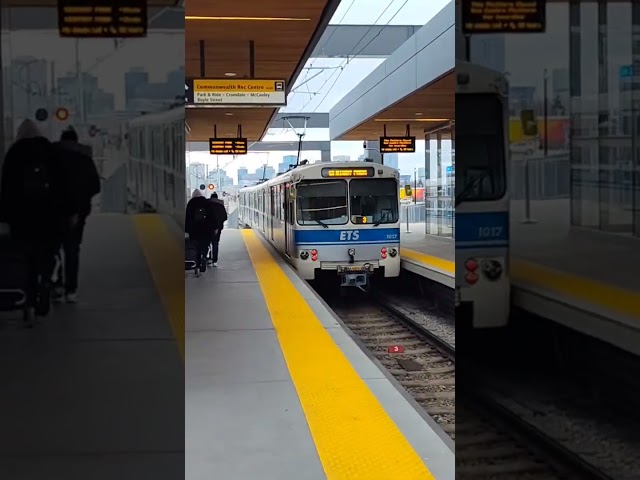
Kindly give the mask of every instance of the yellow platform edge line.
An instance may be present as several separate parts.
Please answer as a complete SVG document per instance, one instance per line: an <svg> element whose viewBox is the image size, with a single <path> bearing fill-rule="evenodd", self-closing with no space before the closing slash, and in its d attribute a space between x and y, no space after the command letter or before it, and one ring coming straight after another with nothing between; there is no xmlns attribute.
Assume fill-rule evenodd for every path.
<svg viewBox="0 0 640 480"><path fill-rule="evenodd" d="M322 325L314 313L263 243L252 230L242 230L243 238L256 273L287 365L315 444L318 455L328 479L346 479L380 480L398 478L417 480L430 480L435 479L427 467Z"/></svg>
<svg viewBox="0 0 640 480"><path fill-rule="evenodd" d="M547 289L576 298L596 306L600 306L617 313L640 319L640 293L609 285L590 279L577 276L535 263L519 259L511 259L511 276L516 281L520 281Z"/></svg>
<svg viewBox="0 0 640 480"><path fill-rule="evenodd" d="M181 359L184 364L185 348L185 301L184 278L184 251L159 215L151 214L141 214L133 216L133 220L137 236L159 296L170 323L172 332L177 344Z"/></svg>
<svg viewBox="0 0 640 480"><path fill-rule="evenodd" d="M425 254L405 247L401 247L400 252L401 258L404 257L417 261L429 267L434 267L441 270L455 275L455 262L448 261L441 258Z"/></svg>

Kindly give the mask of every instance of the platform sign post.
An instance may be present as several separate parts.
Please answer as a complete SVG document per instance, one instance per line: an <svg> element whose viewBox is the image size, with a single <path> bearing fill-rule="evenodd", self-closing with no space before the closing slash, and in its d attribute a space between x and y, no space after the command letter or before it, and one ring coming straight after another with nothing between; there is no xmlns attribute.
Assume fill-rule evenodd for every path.
<svg viewBox="0 0 640 480"><path fill-rule="evenodd" d="M248 152L248 142L247 138L209 138L210 154L213 155L246 155Z"/></svg>
<svg viewBox="0 0 640 480"><path fill-rule="evenodd" d="M394 136L395 137L387 136L382 136L380 139L380 154L393 153L415 153L416 149L416 137L412 136L406 136L402 137Z"/></svg>
<svg viewBox="0 0 640 480"><path fill-rule="evenodd" d="M134 38L147 36L148 21L147 0L58 0L58 28L60 37L75 38Z"/></svg>
<svg viewBox="0 0 640 480"><path fill-rule="evenodd" d="M186 106L191 108L200 106L213 107L279 107L287 105L286 84L284 80L278 79L229 79L201 78L185 78L185 96Z"/></svg>
<svg viewBox="0 0 640 480"><path fill-rule="evenodd" d="M548 0L506 0L498 2L490 0L469 0L461 2L462 10L462 32L466 37L475 34L518 33L543 33L546 28L546 4Z"/></svg>

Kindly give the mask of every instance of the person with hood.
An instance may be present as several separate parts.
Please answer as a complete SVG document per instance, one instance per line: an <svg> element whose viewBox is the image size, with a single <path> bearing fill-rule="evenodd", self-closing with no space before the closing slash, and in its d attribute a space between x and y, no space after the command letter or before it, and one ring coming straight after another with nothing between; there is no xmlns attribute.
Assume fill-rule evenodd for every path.
<svg viewBox="0 0 640 480"><path fill-rule="evenodd" d="M219 245L221 233L224 227L224 223L228 217L226 209L223 201L219 199L217 193L213 192L210 199L211 203L214 205L216 214L216 226L214 230L211 244L212 250L212 254L211 261L213 266L217 267L219 251Z"/></svg>
<svg viewBox="0 0 640 480"><path fill-rule="evenodd" d="M55 145L59 150L67 171L72 175L77 187L74 192L77 197L78 213L77 220L68 230L63 241L64 261L64 279L59 275L59 287L56 293L58 301L65 294L67 303L76 303L80 260L80 249L87 217L90 215L92 198L99 193L101 189L100 178L89 147L79 143L77 133L72 126L62 132L60 139ZM64 280L64 286L60 285Z"/></svg>
<svg viewBox="0 0 640 480"><path fill-rule="evenodd" d="M62 160L53 144L41 134L33 121L25 120L18 129L15 143L9 148L4 160L0 185L0 221L9 224L11 239L18 243L25 256L27 277L25 319L28 323L32 323L36 316L44 316L49 312L51 279L55 265L55 254L60 248L66 230L73 221L77 208L72 190L72 180L66 174Z"/></svg>
<svg viewBox="0 0 640 480"><path fill-rule="evenodd" d="M185 223L185 231L189 236L189 240L194 243L196 254L196 276L200 272L205 272L207 267L206 255L209 245L213 239L213 233L217 225L216 214L216 210L212 202L205 198L199 189L195 189L192 194L192 197L187 204L186 208Z"/></svg>

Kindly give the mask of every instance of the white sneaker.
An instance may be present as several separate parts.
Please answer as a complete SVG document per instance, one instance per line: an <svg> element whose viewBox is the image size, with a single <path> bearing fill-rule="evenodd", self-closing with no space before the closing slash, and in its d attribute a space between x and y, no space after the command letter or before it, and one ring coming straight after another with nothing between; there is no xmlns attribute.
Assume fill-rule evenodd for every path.
<svg viewBox="0 0 640 480"><path fill-rule="evenodd" d="M217 267L218 266L217 262L214 262L213 265L213 267Z"/></svg>
<svg viewBox="0 0 640 480"><path fill-rule="evenodd" d="M67 303L77 303L78 299L77 294L75 293L69 293L66 295L66 299Z"/></svg>

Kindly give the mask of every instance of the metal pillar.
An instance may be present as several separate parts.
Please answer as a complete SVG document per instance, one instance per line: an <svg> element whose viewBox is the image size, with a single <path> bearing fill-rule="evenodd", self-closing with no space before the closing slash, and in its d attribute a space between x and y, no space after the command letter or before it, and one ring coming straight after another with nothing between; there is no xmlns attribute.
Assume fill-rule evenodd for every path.
<svg viewBox="0 0 640 480"><path fill-rule="evenodd" d="M365 153L366 157L372 159L374 163L383 164L382 156L380 153L380 149L379 140L367 140L366 143Z"/></svg>

